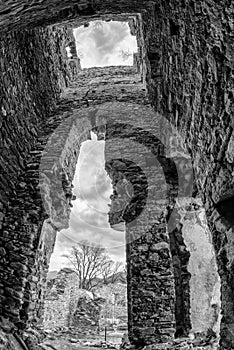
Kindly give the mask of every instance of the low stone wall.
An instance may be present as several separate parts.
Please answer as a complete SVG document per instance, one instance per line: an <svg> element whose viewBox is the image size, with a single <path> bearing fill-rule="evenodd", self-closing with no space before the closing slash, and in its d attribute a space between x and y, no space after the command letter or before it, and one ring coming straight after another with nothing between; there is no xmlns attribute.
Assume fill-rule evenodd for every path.
<svg viewBox="0 0 234 350"><path fill-rule="evenodd" d="M43 316L41 322L44 329L55 329L72 326L81 332L86 332L92 330L97 331L100 316L101 306L104 301L103 297L95 299L92 293L85 290L79 289L78 278L77 274L72 269L64 268L58 272L55 278L47 281L47 291L45 297L43 311Z"/></svg>
<svg viewBox="0 0 234 350"><path fill-rule="evenodd" d="M49 329L59 327L65 327L69 326L73 313L77 303L79 287L79 280L77 274L73 270L67 269L62 269L57 275L55 279L47 282L47 292L45 298L44 304L43 325L44 329Z"/></svg>

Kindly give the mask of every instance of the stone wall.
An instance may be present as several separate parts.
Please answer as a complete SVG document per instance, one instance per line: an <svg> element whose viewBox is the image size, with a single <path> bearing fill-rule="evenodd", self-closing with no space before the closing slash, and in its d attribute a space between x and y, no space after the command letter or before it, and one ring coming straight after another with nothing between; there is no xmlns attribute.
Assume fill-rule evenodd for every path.
<svg viewBox="0 0 234 350"><path fill-rule="evenodd" d="M64 269L59 271L57 275L55 280L51 280L47 282L47 292L45 296L44 304L43 321L42 321L44 329L50 329L69 326L77 303L79 288L79 281L77 275L73 270L69 269Z"/></svg>
<svg viewBox="0 0 234 350"><path fill-rule="evenodd" d="M233 29L233 4L226 2L222 3L208 2L171 2L166 4L158 1L154 15L157 26L152 39L155 47L150 54L151 58L151 66L156 72L153 78L151 94L153 106L164 116L171 120L187 141L193 160L197 186L203 200L215 250L221 282L222 302L221 343L224 348L233 347L233 299L233 281L232 267L233 263L233 251L232 246L233 224L227 207L220 213L215 209L219 207L219 203L225 196L233 198L233 160L231 155L233 147L233 91Z"/></svg>
<svg viewBox="0 0 234 350"><path fill-rule="evenodd" d="M13 30L22 28L26 26L34 27L39 26L51 25L51 24L64 22L68 23L78 18L89 20L91 17L100 18L109 14L112 15L116 15L130 13L138 13L144 11L148 8L151 9L153 2L138 0L130 1L132 0L123 0L116 2L109 0L95 0L91 1L85 0L81 0L78 4L76 0L66 0L62 2L59 0L55 0L51 1L45 0L41 3L36 5L29 4L24 0L17 0L13 6L9 1L1 5L0 20L1 18L1 31Z"/></svg>
<svg viewBox="0 0 234 350"><path fill-rule="evenodd" d="M78 79L69 85L61 96L61 104L66 102L66 108L70 107L74 108L87 107L101 104L102 102L118 101L126 102L130 100L138 103L149 104L148 98L146 96L146 89L141 80L141 76L137 72L135 67L123 66L111 66L111 67L83 69L78 75Z"/></svg>
<svg viewBox="0 0 234 350"><path fill-rule="evenodd" d="M174 336L174 305L175 299L172 261L170 251L166 220L167 206L173 204L173 197L177 192L177 184L172 161L164 156L164 150L161 146L161 125L154 123L154 112L147 106L128 103L112 103L111 107L112 113L108 113L108 107L103 106L97 113L101 116L100 124L106 120L106 169L113 182L114 190L112 197L112 203L110 211L110 223L113 227L120 222L125 222L127 248L129 321L129 336L131 341L139 346L145 345L154 342L164 342ZM165 175L167 180L165 184Z"/></svg>
<svg viewBox="0 0 234 350"><path fill-rule="evenodd" d="M101 18L104 14L141 13L142 39L144 46L144 74L151 103L158 114L153 115L151 124L157 124L160 116L171 121L184 139L193 163L196 180L193 196L198 190L202 197L215 251L221 283L222 318L221 325L221 349L232 349L234 342L233 271L233 221L231 207L233 203L233 88L233 6L228 0L217 2L212 0L200 1L127 1L118 2L98 0L90 2L62 1L44 1L38 4L18 0L13 5L9 0L0 5L1 34L1 90L1 165L2 169L1 188L0 220L4 219L1 235L1 291L0 298L1 314L11 320L19 330L26 326L33 294L39 295L41 286L36 293L37 285L33 278L40 270L41 259L45 253L39 247L40 236L44 221L50 218L51 231L56 230L68 222L71 193L72 168L65 164L73 164L78 155L73 153L70 145L62 157L60 166L47 156L48 166L55 165L55 175L62 171L63 182L60 199L49 192L46 211L44 209L38 187L38 166L42 152L50 136L60 123L76 113L82 105L91 113L90 106L112 101L139 103L141 107L150 104L145 96L138 77L136 83L123 85L119 78L117 91L111 86L106 90L103 83L99 91L97 79L94 85L98 95L79 83L75 83L72 90L63 96L56 107L55 102L67 78L66 60L59 60L64 55L57 49L61 42L53 28L31 30L32 27L66 21L70 23L73 18L79 16L88 21L90 17ZM166 225L167 215L161 204L153 231L137 240L135 229L127 228L127 237L134 237L134 243L127 244L128 264L128 276L129 324L132 331L136 324L131 340L138 344L157 341L175 331L165 323L165 334L156 329L158 318L168 315L169 326L173 325L173 283L169 282L168 292L169 298L149 292L153 285L151 277L155 278L155 284L162 292L173 274L173 268ZM111 164L114 185L117 185L118 165L140 171L131 163ZM52 184L56 188L57 181L52 181L47 171L44 184L44 195L48 195L46 184ZM74 122L70 123L71 128L59 129L58 136L64 135L65 142ZM152 320L144 320L144 307L147 303ZM174 187L175 193L169 196L169 213L172 209L176 191ZM161 280L155 272L160 266L166 278ZM63 215L62 223L56 218L56 205ZM158 300L162 308L158 307L156 314L151 300ZM139 171L137 182L144 185L144 174ZM92 115L85 123L88 129L94 122ZM141 197L135 208L141 210L144 203ZM146 137L148 146L154 147L154 141ZM146 266L138 281L139 267ZM148 333L138 332L143 323ZM77 96L73 101L71 93L78 89ZM149 230L147 225L140 226L141 232ZM4 35L12 29L20 31ZM123 214L121 209L117 215L120 219ZM108 136L114 135L110 126ZM109 152L113 154L112 147L108 144ZM141 283L147 288L140 290ZM127 127L128 136L133 136ZM149 122L146 118L145 130ZM135 252L140 252L141 260ZM44 265L48 264L49 254ZM143 304L139 298L140 294L143 299ZM118 113L123 110L118 106ZM21 30L28 25L27 30ZM186 164L183 158L181 164Z"/></svg>
<svg viewBox="0 0 234 350"><path fill-rule="evenodd" d="M40 133L41 127L54 108L61 92L70 80L70 73L66 53L60 50L66 37L66 29L48 28L46 29L28 30L10 34L1 41L2 58L1 63L1 132L1 182L0 186L1 200L1 219L5 219L1 226L1 307L4 305L4 312L1 308L1 315L10 316L21 328L29 316L22 311L19 317L19 311L23 304L28 307L31 301L30 290L37 286L37 275L33 275L35 260L39 240L38 229L40 232L44 217L41 211L41 199L35 192L34 188L37 184L36 171L39 165L40 154L43 149ZM12 282L15 286L15 291L12 287Z"/></svg>
<svg viewBox="0 0 234 350"><path fill-rule="evenodd" d="M190 302L191 328L193 333L203 333L212 330L219 336L220 320L221 316L220 311L221 304L220 295L220 278L218 274L214 248L212 244L212 239L211 234L208 228L205 212L200 199L194 199L192 203L185 202L180 204L179 214L183 225L181 230L186 248L190 253L189 260L187 266L187 270L190 274Z"/></svg>
<svg viewBox="0 0 234 350"><path fill-rule="evenodd" d="M0 190L2 200L0 206L0 226L4 214L6 210L5 205L13 195L20 174L24 172L29 151L38 136L40 124L46 119L55 106L56 100L59 96L61 92L71 79L71 76L65 51L62 51L63 43L66 39L66 30L62 27L58 28L49 28L46 30L34 30L11 34L5 37L0 43L2 60L1 61L1 117L0 121L1 125L1 168L2 166ZM17 148L13 140L19 140ZM25 118L22 122L22 114ZM7 161L11 158L11 164ZM10 172L11 176L7 177Z"/></svg>
<svg viewBox="0 0 234 350"><path fill-rule="evenodd" d="M87 75L87 79L82 81L85 72L80 71L80 83L75 83L62 94L60 102L55 105L50 117L39 128L34 140L30 144L31 148L28 154L28 164L19 180L19 188L16 199L12 197L12 204L8 206L8 211L4 224L4 229L2 237L3 247L2 251L3 257L7 250L11 252L11 256L14 261L11 270L6 255L2 259L2 287L3 315L10 318L19 328L25 328L28 319L36 322L41 313L41 306L43 301L45 277L56 236L56 231L68 226L72 195L72 181L81 143L89 138L92 127L92 121L89 116L85 119L77 119L78 107L87 106L87 101L85 97L87 90L87 81L90 81L90 77L100 76L105 71L97 68L97 72L91 70ZM128 73L132 73L130 68L121 67L124 73L121 78L121 68L119 67L115 70L110 68L106 75L106 80L113 81L114 87L110 85L110 93L104 94L105 78L103 84L98 84L98 80L94 81L90 91L92 95L90 103L97 104L117 98L127 100L130 93L132 97L140 99L145 93L138 82L140 78L134 75L127 77ZM17 295L14 290L7 287L4 281L10 285L13 271L18 277ZM14 235L16 244L8 243L11 234ZM139 94L133 93L131 82L136 85L135 92L139 90ZM16 224L20 229L18 236L15 230ZM13 255L12 251L17 248L17 254ZM21 206L16 210L17 202ZM74 98L74 92L79 98ZM15 212L13 216L11 209ZM21 241L25 244L20 245Z"/></svg>
<svg viewBox="0 0 234 350"><path fill-rule="evenodd" d="M64 268L57 273L55 277L47 280L45 296L44 297L43 308L40 322L42 325L44 330L53 330L70 327L77 329L82 334L93 330L96 334L99 324L100 314L102 305L105 301L105 299L101 297L95 298L93 294L85 290L79 289L79 280L75 271L69 268Z"/></svg>

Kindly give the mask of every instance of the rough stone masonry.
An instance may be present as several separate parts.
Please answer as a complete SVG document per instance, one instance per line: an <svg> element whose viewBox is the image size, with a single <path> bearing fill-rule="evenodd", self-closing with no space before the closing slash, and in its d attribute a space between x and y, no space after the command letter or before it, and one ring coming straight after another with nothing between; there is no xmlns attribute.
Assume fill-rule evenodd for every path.
<svg viewBox="0 0 234 350"><path fill-rule="evenodd" d="M215 305L212 321L207 321L202 314L205 329L216 322L220 315L217 309L221 307L220 341L220 350L234 349L234 256L233 245L234 225L233 214L234 190L233 73L233 2L227 0L213 1L174 0L82 1L74 0L6 1L0 3L0 71L0 99L0 243L0 298L1 330L0 345L3 349L33 345L23 335L25 330L37 322L43 302L45 278L57 231L68 227L72 196L72 182L81 143L90 137L90 129L106 137L107 171L112 178L114 190L109 218L111 226L125 223L128 273L128 309L130 342L137 347L167 342L175 336L188 335L197 325L198 311L194 306L194 282L196 266L207 272L202 263L207 251L195 255L197 242L186 223L186 212L205 211L209 232L202 236L209 250L209 264L213 277L206 287L207 305ZM105 71L101 69L80 70L79 61L71 62L66 55L65 46L71 42L70 28L97 19L123 19L123 15L135 18L135 27L139 49L138 68L117 67ZM185 142L185 153L189 154L194 174L193 188L189 204L184 192L178 204L178 173L183 175L186 184L188 159L181 153L168 157L162 145L146 131L149 126L157 131L159 115L168 120ZM133 157L131 162L123 157L109 159L119 147L118 143L121 137L139 143L142 169ZM125 104L127 116L138 116L135 128L124 126L120 117L123 112L121 103ZM164 202L155 201L144 210L148 194L160 192L159 186L166 195ZM175 214L176 226L170 231L170 216ZM126 183L133 190L133 197L128 200ZM214 301L219 289L221 294L218 302ZM135 149L130 147L128 151L130 155Z"/></svg>

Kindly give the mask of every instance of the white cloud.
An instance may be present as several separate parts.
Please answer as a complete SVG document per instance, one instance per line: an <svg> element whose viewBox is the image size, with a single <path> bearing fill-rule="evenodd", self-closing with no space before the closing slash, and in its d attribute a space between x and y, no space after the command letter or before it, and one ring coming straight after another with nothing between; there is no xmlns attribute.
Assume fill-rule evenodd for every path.
<svg viewBox="0 0 234 350"><path fill-rule="evenodd" d="M110 199L109 198L112 192L111 182L107 174L104 169L105 164L104 153L104 142L93 139L83 143L81 148L75 176L73 183L74 185L74 192L78 197L73 203L73 207L71 213L69 229L62 231L58 233L54 251L51 259L50 270L57 270L68 265L68 260L61 256L68 252L71 247L82 240L86 240L95 244L100 244L107 249L110 256L115 260L125 261L125 236L124 232L116 231L110 228L108 221L108 215Z"/></svg>
<svg viewBox="0 0 234 350"><path fill-rule="evenodd" d="M87 68L96 66L101 67L115 65L133 65L133 55L126 60L125 61L121 55L121 51L137 52L137 46L136 37L131 35L128 23L114 21L106 22L94 21L90 23L89 27L80 27L74 30L74 34L78 50L80 54L82 68Z"/></svg>
<svg viewBox="0 0 234 350"><path fill-rule="evenodd" d="M57 270L68 265L68 260L62 256L68 253L69 249L78 242L85 239L92 243L101 244L107 249L107 251L114 260L125 261L125 233L111 229L108 222L108 215L110 199L109 198L112 192L111 182L104 169L105 160L104 157L104 141L97 141L94 136L92 140L84 142L81 148L74 181L74 193L78 198L74 201L70 219L70 226L68 230L64 230L58 233L54 251L51 259L50 270ZM133 65L133 56L126 61L124 61L120 54L121 50L125 51L136 52L137 48L136 38L130 34L128 23L112 21L99 23L91 22L88 28L81 27L73 31L76 39L78 50L82 52L81 63L83 68L98 66L121 65Z"/></svg>

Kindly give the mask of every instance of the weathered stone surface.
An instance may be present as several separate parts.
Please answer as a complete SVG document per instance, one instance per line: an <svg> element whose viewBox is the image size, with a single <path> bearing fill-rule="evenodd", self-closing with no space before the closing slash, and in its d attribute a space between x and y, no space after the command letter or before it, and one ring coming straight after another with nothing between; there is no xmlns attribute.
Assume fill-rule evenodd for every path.
<svg viewBox="0 0 234 350"><path fill-rule="evenodd" d="M230 153L232 129L233 93L232 94L233 50L232 22L233 8L231 4L226 4L225 10L220 7L221 3L217 4L204 2L196 4L188 3L184 6L175 2L165 7L160 2L155 13L157 28L154 38L157 55L151 55L156 59L151 64L158 72L154 78L154 85L158 87L152 90L152 102L157 110L174 123L186 140L194 161L194 167L198 187L202 195L216 253L219 273L221 278L222 304L223 317L221 323L221 346L225 349L233 346L233 309L230 297L232 293L232 273L230 269L232 265L233 256L229 254L228 263L226 259L231 242L226 233L233 224L222 219L223 226L218 219L216 224L223 229L218 229L211 218L215 204L226 194L233 195L233 164L230 164ZM165 11L167 11L169 20L165 23ZM160 32L165 34L160 36Z"/></svg>
<svg viewBox="0 0 234 350"><path fill-rule="evenodd" d="M73 314L78 300L79 286L77 274L73 270L69 269L60 270L55 279L48 281L43 306L43 316L42 314L43 321L42 321L44 329L52 329L58 327L68 327L71 323L73 318Z"/></svg>
<svg viewBox="0 0 234 350"><path fill-rule="evenodd" d="M29 3L24 0L17 0L13 6L10 1L8 1L1 5L0 20L1 18L1 31L12 30L28 26L32 27L39 26L43 26L55 23L64 22L68 22L75 19L84 17L88 23L90 17L101 18L106 16L104 15L120 15L130 13L138 13L147 9L151 10L153 3L149 1L135 0L134 2L130 0L126 1L115 2L108 0L95 0L91 2L87 0L82 0L77 3L77 0L71 0L73 1L65 0L63 3L59 0L47 1L49 0L42 0L37 4Z"/></svg>
<svg viewBox="0 0 234 350"><path fill-rule="evenodd" d="M142 106L149 105L149 99L157 112L172 123L183 137L192 158L197 188L203 199L216 256L221 283L221 350L229 350L234 347L233 266L233 217L231 208L234 192L232 142L233 132L233 4L228 1L160 1L81 1L41 1L37 3L19 0L14 3L7 1L0 5L0 14L2 39L0 45L1 56L0 63L1 74L0 139L1 152L0 197L1 262L0 275L0 312L12 321L19 330L26 326L28 318L34 317L32 310L36 307L40 290L37 286L37 281L43 284L43 275L46 271L53 244L52 239L48 254L39 245L43 222L51 216L52 229L56 230L60 222L56 218L55 203L58 203L59 213L63 213L63 223L68 220L71 201L71 184L74 165L65 167L73 146L66 148L65 155L58 150L64 163L60 169L52 156L47 159L48 166L55 164L54 174L63 173L63 184L59 199L49 193L48 203L52 203L49 214L44 209L40 193L37 187L39 180L38 168L42 152L49 138L60 123L82 107L89 107L113 101L138 103ZM132 341L138 344L157 341L151 332L156 333L162 342L173 334L173 274L171 252L166 249L152 251L142 247L153 244L169 243L166 222L165 205L173 206L173 201L176 196L176 181L170 183L169 203L161 203L158 218L151 232L147 232L149 226L140 224L138 231L131 227L127 227L127 237L135 237L144 230L147 234L127 246L128 262L128 276L129 324ZM69 81L69 72L74 79L69 62L60 49L60 43L67 43L67 35L54 27L30 29L35 26L57 23L64 20L70 25L72 18L79 17L86 21L120 13L142 13L138 18L141 29L136 30L143 60L141 74L134 83L134 69L120 68L116 86L112 87L114 71L109 70L99 88L100 77L104 70L82 71L78 79L84 79L83 85L78 81L56 102L61 91ZM144 322L144 306L152 307L155 294L148 294L152 287L169 293L165 300L159 295L160 307L150 311L150 315L164 319L168 317L170 324L165 325L165 335L161 329L156 330L158 320ZM137 205L124 216L121 210L112 219L116 221L129 218L135 209L142 210L144 201L138 197ZM68 128L57 135L67 140L73 132ZM87 89L87 79L94 79L92 84L97 92L93 93ZM145 96L144 87L140 85L145 80L149 98ZM158 125L156 114L152 118L152 125ZM41 269L42 255L46 260L45 267ZM115 186L118 171L114 171L113 176ZM79 154L73 155L71 163L76 161ZM110 74L111 84L104 88ZM152 160L146 157L148 166L153 165ZM37 280L32 279L34 273L39 275ZM145 119L144 130L150 120ZM148 140L148 145L154 145L153 140ZM44 186L51 181L47 176ZM97 134L106 133L97 128ZM154 171L147 179L149 183ZM187 161L182 159L182 167ZM152 277L155 282L154 287L151 282ZM166 165L170 170L172 163Z"/></svg>
<svg viewBox="0 0 234 350"><path fill-rule="evenodd" d="M12 293L10 302L5 301L8 311L20 325L20 320L16 310L24 299L23 305L28 308L30 291L35 289L36 283L31 281L29 274L35 266L35 247L37 250L38 236L37 231L39 223L43 223L44 219L41 210L41 201L40 196L35 189L37 182L40 154L43 148L42 143L38 140L40 132L40 125L49 115L55 106L55 102L62 90L75 75L71 74L65 49L63 45L70 37L65 28L53 28L29 30L15 34L9 34L1 43L2 58L1 65L2 93L1 126L1 175L0 192L2 201L1 210L1 219L5 217L1 237L2 252L6 252L1 261L2 265L1 280L6 282L6 288L5 293L9 299L11 293L8 285L12 281L14 276L17 287L17 293ZM22 323L26 321L28 317L22 311L21 316ZM4 257L7 253L11 257L8 263ZM19 297L23 291L24 298Z"/></svg>
<svg viewBox="0 0 234 350"><path fill-rule="evenodd" d="M183 224L182 230L184 241L186 248L190 253L190 257L188 262L187 269L190 274L190 308L192 332L197 334L206 332L211 330L219 336L221 314L220 285L220 280L217 269L217 265L215 261L215 253L211 238L211 234L207 226L204 208L202 206L201 200L195 199L194 198L193 203L184 203L179 210Z"/></svg>
<svg viewBox="0 0 234 350"><path fill-rule="evenodd" d="M90 297L85 291L81 291L81 292L78 298L77 297L77 302L72 317L71 324L74 328L75 327L81 331L93 330L97 332L99 324L100 315L101 309L101 304L98 303L95 299Z"/></svg>

